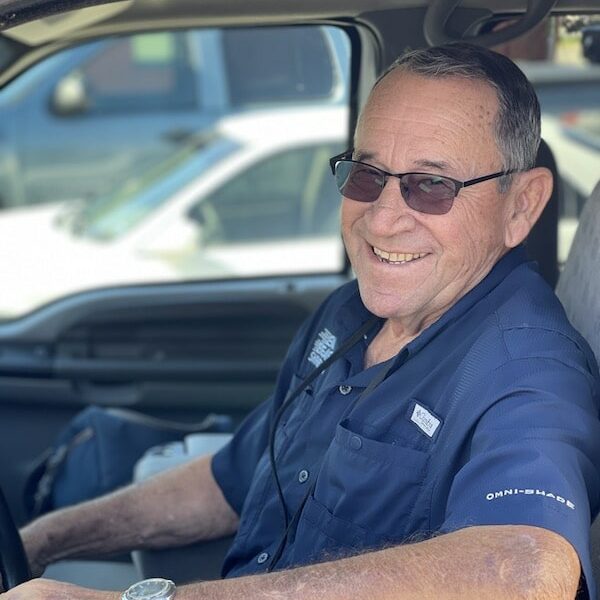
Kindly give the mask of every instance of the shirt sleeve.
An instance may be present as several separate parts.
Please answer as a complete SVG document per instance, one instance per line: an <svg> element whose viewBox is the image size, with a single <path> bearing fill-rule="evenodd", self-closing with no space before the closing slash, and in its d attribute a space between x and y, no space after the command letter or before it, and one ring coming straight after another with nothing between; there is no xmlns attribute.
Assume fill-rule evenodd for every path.
<svg viewBox="0 0 600 600"><path fill-rule="evenodd" d="M455 476L449 494L442 531L446 532L473 525L531 525L554 531L569 541L578 553L590 598L596 599L595 583L592 575L589 532L592 517L597 513L600 494L600 424L598 417L596 384L590 374L553 360L523 360L511 362L503 368L503 373L494 378L512 382L482 416L475 427L466 463Z"/></svg>

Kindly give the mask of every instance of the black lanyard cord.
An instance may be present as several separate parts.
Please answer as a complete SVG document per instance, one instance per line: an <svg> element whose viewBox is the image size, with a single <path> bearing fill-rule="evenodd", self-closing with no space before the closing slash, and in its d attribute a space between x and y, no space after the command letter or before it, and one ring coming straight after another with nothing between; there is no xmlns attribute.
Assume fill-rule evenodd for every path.
<svg viewBox="0 0 600 600"><path fill-rule="evenodd" d="M287 507L276 468L274 453L274 438L277 425L284 411L297 396L325 369L358 342L378 319L372 319L354 334L326 361L311 373L301 385L288 396L274 417L271 429L269 443L269 450L272 470L279 498L284 514L284 532L269 564L267 571L271 572L281 557L289 539L290 534L296 526L307 501L314 491L316 484L316 476L290 521L289 521ZM364 391L350 405L344 413L342 420L386 378L395 361L391 360L380 369Z"/></svg>
<svg viewBox="0 0 600 600"><path fill-rule="evenodd" d="M269 436L269 456L271 469L284 518L284 529L287 531L289 525L288 512L276 467L274 446L276 430L281 417L294 400L324 371L364 337L369 330L381 319L374 317L364 324L342 344L343 345L321 364L312 371L297 388L290 392L272 418Z"/></svg>
<svg viewBox="0 0 600 600"><path fill-rule="evenodd" d="M289 536L296 526L301 514L308 499L313 493L316 486L316 478L314 478L309 489L306 493L280 539L277 549L274 553L267 569L267 572L271 572L275 567L281 557L289 539Z"/></svg>
<svg viewBox="0 0 600 600"><path fill-rule="evenodd" d="M282 554L287 544L290 534L295 528L306 503L315 490L317 479L315 476L309 489L306 493L284 532L269 564L267 571L270 572L274 569ZM349 406L340 420L340 422L344 420L361 401L365 398L386 378L395 361L391 360L383 368L378 371L376 376L371 381L365 390Z"/></svg>

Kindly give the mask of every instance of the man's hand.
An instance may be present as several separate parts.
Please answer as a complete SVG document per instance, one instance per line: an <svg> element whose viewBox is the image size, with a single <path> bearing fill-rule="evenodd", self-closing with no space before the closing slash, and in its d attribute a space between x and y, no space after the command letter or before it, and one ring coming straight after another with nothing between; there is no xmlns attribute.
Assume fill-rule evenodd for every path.
<svg viewBox="0 0 600 600"><path fill-rule="evenodd" d="M109 591L101 591L84 588L70 584L46 579L35 579L18 586L5 593L0 595L0 600L121 600L121 592Z"/></svg>

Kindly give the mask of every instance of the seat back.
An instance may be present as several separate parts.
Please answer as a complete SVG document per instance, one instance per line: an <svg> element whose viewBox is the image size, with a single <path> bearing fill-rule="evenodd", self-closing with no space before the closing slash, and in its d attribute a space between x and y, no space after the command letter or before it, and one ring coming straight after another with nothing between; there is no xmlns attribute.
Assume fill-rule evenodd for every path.
<svg viewBox="0 0 600 600"><path fill-rule="evenodd" d="M564 306L568 317L575 328L583 335L590 345L597 359L600 360L600 181L585 205L580 217L579 223L567 261L559 279L556 292Z"/></svg>
<svg viewBox="0 0 600 600"><path fill-rule="evenodd" d="M540 143L536 160L536 166L549 168L553 176L554 184L552 194L543 212L529 234L526 243L526 249L528 257L537 262L540 273L549 284L554 288L558 278L557 252L558 244L558 224L560 197L562 192L556 164L552 151L543 138Z"/></svg>
<svg viewBox="0 0 600 600"><path fill-rule="evenodd" d="M563 304L571 322L588 341L597 359L600 359L600 183L599 181L587 202L580 216L579 224L566 264L560 276L556 291ZM596 581L600 581L600 517L597 517L591 527L591 555L592 567Z"/></svg>

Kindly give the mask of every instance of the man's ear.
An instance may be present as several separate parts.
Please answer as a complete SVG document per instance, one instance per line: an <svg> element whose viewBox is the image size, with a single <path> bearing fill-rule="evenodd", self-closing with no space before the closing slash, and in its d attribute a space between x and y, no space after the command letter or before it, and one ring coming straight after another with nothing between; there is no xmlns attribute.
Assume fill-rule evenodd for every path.
<svg viewBox="0 0 600 600"><path fill-rule="evenodd" d="M516 175L508 194L507 211L508 211L505 228L505 245L509 248L513 248L523 242L538 219L550 198L553 187L553 176L549 169L542 167L537 167Z"/></svg>

